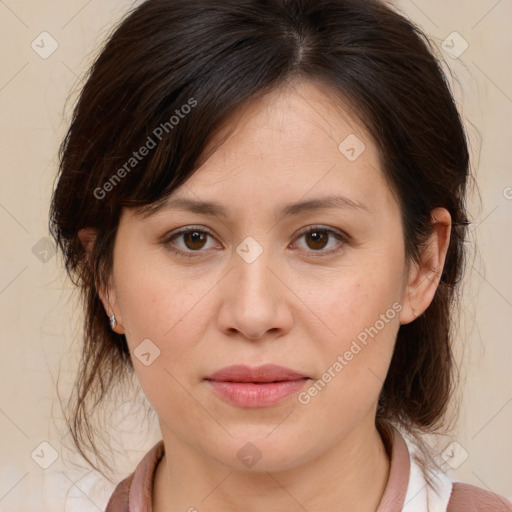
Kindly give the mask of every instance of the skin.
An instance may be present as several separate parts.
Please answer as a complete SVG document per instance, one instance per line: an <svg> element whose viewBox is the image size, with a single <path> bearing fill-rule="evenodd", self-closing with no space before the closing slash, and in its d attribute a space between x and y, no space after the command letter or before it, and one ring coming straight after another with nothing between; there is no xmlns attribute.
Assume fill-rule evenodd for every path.
<svg viewBox="0 0 512 512"><path fill-rule="evenodd" d="M126 334L137 378L149 402L157 412L167 455L156 469L153 511L311 511L328 510L364 512L376 511L387 482L390 464L374 422L378 397L389 366L398 329L422 313L432 301L448 247L451 226L449 213L441 208L432 211L432 234L419 262L407 265L399 206L383 176L375 142L343 105L326 86L306 81L296 81L253 101L232 117L218 136L230 135L172 197L219 202L226 208L226 218L169 208L145 219L134 210L123 210L115 242L113 271L108 288L100 292L107 315L116 314L116 331ZM281 364L318 380L363 330L374 324L396 302L402 309L306 406L298 402L296 394L269 408L247 409L227 404L213 393L203 378L230 364ZM367 210L340 206L283 216L277 213L285 204L337 194L364 204ZM353 163L338 150L338 144L354 133L367 147ZM160 356L146 367L132 353L143 339L150 339L160 350ZM240 257L235 248L249 235L262 247L262 254L251 264ZM182 235L164 245L164 237L187 225L211 234L200 244ZM251 469L244 466L236 454L247 442L254 443L262 457ZM324 245L301 230L319 225L323 229ZM83 230L80 235L86 248L94 242L94 230ZM168 249L172 243L195 257L178 256ZM349 235L347 243L336 239L337 231Z"/></svg>

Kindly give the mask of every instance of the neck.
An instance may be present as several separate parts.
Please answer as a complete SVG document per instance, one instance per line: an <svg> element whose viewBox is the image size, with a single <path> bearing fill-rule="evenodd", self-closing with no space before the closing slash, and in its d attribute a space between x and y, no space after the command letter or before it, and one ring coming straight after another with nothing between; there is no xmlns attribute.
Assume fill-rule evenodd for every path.
<svg viewBox="0 0 512 512"><path fill-rule="evenodd" d="M162 431L167 454L162 459L156 470L153 495L153 512L173 512L179 510L207 510L211 512L257 511L276 512L284 510L331 510L339 512L376 512L388 479L390 463L381 437L373 424L366 429L353 431L330 450L289 470L277 472L240 471L229 468L201 454L170 431Z"/></svg>

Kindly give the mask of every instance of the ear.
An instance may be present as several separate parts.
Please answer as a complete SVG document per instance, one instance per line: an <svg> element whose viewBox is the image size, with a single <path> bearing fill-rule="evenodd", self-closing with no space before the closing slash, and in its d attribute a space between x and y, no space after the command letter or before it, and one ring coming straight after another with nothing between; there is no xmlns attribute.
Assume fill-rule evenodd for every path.
<svg viewBox="0 0 512 512"><path fill-rule="evenodd" d="M428 241L421 247L420 262L411 264L407 281L402 299L403 308L400 314L400 324L407 324L413 321L426 310L432 301L440 281L449 245L451 229L451 216L445 208L437 208L431 211L431 232Z"/></svg>
<svg viewBox="0 0 512 512"><path fill-rule="evenodd" d="M86 227L88 228L83 228L78 231L78 236L82 245L86 252L89 258L97 236L97 232L94 228Z"/></svg>
<svg viewBox="0 0 512 512"><path fill-rule="evenodd" d="M117 307L117 299L114 287L110 278L106 288L98 289L98 294L103 304L106 313L109 318L114 314L116 319L116 324L113 330L120 335L125 333L120 313ZM78 231L78 236L83 247L86 253L89 260L95 242L97 237L97 232L94 228L86 227L88 228L83 228Z"/></svg>

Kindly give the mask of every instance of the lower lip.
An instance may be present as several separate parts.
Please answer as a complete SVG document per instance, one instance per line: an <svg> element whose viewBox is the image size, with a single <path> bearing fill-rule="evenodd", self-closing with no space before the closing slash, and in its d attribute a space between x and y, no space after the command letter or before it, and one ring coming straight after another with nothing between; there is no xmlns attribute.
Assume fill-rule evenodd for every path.
<svg viewBox="0 0 512 512"><path fill-rule="evenodd" d="M251 383L220 381L207 381L220 398L236 406L249 408L266 407L276 404L285 398L299 391L306 383L309 379L306 378L297 380L263 383Z"/></svg>

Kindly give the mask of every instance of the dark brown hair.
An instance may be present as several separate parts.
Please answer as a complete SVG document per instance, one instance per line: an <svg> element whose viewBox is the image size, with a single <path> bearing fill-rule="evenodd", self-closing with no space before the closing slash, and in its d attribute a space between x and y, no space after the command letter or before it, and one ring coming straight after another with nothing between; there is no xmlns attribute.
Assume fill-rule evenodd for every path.
<svg viewBox="0 0 512 512"><path fill-rule="evenodd" d="M435 431L442 423L453 388L452 323L451 307L463 272L466 229L465 195L469 169L469 156L465 132L448 83L429 40L419 28L381 1L363 0L149 0L133 10L112 33L90 71L73 114L72 123L60 149L60 168L50 211L50 230L64 256L66 269L82 293L85 309L84 347L68 423L78 450L95 467L85 452L84 436L101 461L94 444L95 432L90 421L93 410L113 387L134 371L125 337L112 332L97 290L105 285L112 269L113 246L122 207L139 207L144 211L156 210L174 189L186 181L207 157L205 148L228 117L247 102L297 77L313 80L338 92L340 99L351 105L379 148L382 169L401 207L407 257L416 261L421 247L430 233L430 212L437 207L446 207L452 218L452 231L446 261L434 299L425 313L409 324L400 327L390 369L383 386L376 421L380 431L386 434L390 421L411 433ZM99 232L89 260L78 238L79 229L92 226ZM148 143L150 137L156 144L144 158L133 160L134 152Z"/></svg>

